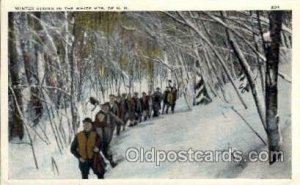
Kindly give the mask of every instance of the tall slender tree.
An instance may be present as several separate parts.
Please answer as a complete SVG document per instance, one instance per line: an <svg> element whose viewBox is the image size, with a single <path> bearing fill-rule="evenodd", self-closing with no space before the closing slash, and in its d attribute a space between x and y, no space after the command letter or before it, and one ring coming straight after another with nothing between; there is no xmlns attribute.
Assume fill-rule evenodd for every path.
<svg viewBox="0 0 300 185"><path fill-rule="evenodd" d="M266 82L265 80L266 94L265 98L266 106L266 120L268 140L268 144L270 155L270 161L271 165L275 160L276 155L272 155L272 151L273 152L279 151L279 144L280 138L278 124L279 124L278 105L278 73L280 45L281 34L282 24L282 12L278 11L272 11L269 15L269 20L270 37L271 39L267 46L266 51L266 59L267 57L266 66Z"/></svg>

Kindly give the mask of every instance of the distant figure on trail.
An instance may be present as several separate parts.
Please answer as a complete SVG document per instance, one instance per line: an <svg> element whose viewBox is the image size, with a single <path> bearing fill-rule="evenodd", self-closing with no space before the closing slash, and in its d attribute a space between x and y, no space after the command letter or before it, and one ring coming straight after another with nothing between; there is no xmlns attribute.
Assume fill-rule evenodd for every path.
<svg viewBox="0 0 300 185"><path fill-rule="evenodd" d="M149 117L149 110L150 112L149 107L150 109L149 104L149 96L146 95L146 92L143 92L142 95L141 100L140 98L142 110L142 118L145 122Z"/></svg>
<svg viewBox="0 0 300 185"><path fill-rule="evenodd" d="M110 94L109 97L109 109L113 114L118 115L118 110L119 112L118 107L116 103L116 99L114 94Z"/></svg>
<svg viewBox="0 0 300 185"><path fill-rule="evenodd" d="M119 111L115 96L116 95L110 94L109 97L109 103L108 101L109 107L109 111L114 115L116 116L112 116L111 121L114 126L116 126L117 126L116 121L117 118L119 114ZM113 129L113 133L115 128L115 127Z"/></svg>
<svg viewBox="0 0 300 185"><path fill-rule="evenodd" d="M99 106L100 104L100 103L95 97L91 97L90 96L89 101L93 106L94 104L94 106L92 110L93 111L94 111L98 104Z"/></svg>
<svg viewBox="0 0 300 185"><path fill-rule="evenodd" d="M152 114L153 106L152 92L150 91L148 91L148 95L145 96L148 98L149 109L148 114L148 118L150 119Z"/></svg>
<svg viewBox="0 0 300 185"><path fill-rule="evenodd" d="M172 106L174 102L173 98L174 100L172 90L171 90L167 93L167 96L166 100L167 98L166 102L167 100L166 106L167 104L166 113L167 114L168 114L170 107L172 110Z"/></svg>
<svg viewBox="0 0 300 185"><path fill-rule="evenodd" d="M82 178L83 179L88 179L89 172L91 168L92 168L95 174L97 175L98 179L102 179L104 178L105 168L104 161L100 154L99 155L101 144L101 140L93 129L92 120L89 118L85 118L83 121L83 126L84 130L79 132L75 137L71 145L71 152L79 161L79 168L81 172Z"/></svg>
<svg viewBox="0 0 300 185"><path fill-rule="evenodd" d="M125 126L125 114L126 112L125 107L126 106L122 105L122 98L121 96L117 96L116 99L116 104L118 108L118 115L117 115L119 119L121 119L124 123ZM121 127L123 125L117 124L117 130L116 134L119 135L120 135Z"/></svg>
<svg viewBox="0 0 300 185"><path fill-rule="evenodd" d="M133 98L132 99L130 92L127 97L127 109L128 107L127 111L128 115L129 125L131 127L135 125L135 102Z"/></svg>
<svg viewBox="0 0 300 185"><path fill-rule="evenodd" d="M175 86L176 85L174 85L171 90L172 97L171 104L171 109L172 113L174 113L175 105L176 107L176 102L178 98L178 91Z"/></svg>
<svg viewBox="0 0 300 185"><path fill-rule="evenodd" d="M109 103L106 103L101 105L101 110L96 114L94 124L94 128L99 136L102 140L101 150L102 150L104 155L109 161L112 167L113 167L117 164L113 161L112 151L111 153L110 148L109 146L111 141L113 137L113 132L116 126L116 123L118 126L118 124L122 125L123 121L116 116L111 112L109 111L110 107Z"/></svg>
<svg viewBox="0 0 300 185"><path fill-rule="evenodd" d="M135 92L134 95L133 99L135 103L135 124L133 125L136 125L140 122L142 121L142 107L140 99L137 92Z"/></svg>
<svg viewBox="0 0 300 185"><path fill-rule="evenodd" d="M159 116L159 112L161 108L161 106L162 96L163 96L161 92L159 87L157 87L156 90L153 95L153 117L157 117Z"/></svg>
<svg viewBox="0 0 300 185"><path fill-rule="evenodd" d="M165 92L164 90L163 99L163 103L162 114L166 113L167 115L168 111L168 110L170 106L172 99L171 95L172 96L170 89L169 85L168 87L167 85Z"/></svg>
<svg viewBox="0 0 300 185"><path fill-rule="evenodd" d="M123 130L124 132L127 123L129 119L128 106L127 100L126 98L127 94L125 93L123 93L121 97L120 107L121 115L121 119L122 119L124 123L122 131Z"/></svg>

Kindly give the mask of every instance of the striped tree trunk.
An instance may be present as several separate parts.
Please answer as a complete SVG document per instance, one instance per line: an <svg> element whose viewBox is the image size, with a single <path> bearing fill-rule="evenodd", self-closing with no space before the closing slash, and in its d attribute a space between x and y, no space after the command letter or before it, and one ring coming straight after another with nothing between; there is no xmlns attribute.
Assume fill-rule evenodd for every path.
<svg viewBox="0 0 300 185"><path fill-rule="evenodd" d="M201 74L197 73L196 76L195 87L194 85L195 98L194 105L207 104L211 102L212 102L212 100L209 95L203 78Z"/></svg>

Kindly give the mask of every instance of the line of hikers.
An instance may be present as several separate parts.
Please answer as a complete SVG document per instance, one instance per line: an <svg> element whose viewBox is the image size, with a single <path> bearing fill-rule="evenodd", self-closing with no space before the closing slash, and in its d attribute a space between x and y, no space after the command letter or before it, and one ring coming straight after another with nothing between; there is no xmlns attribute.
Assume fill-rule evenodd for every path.
<svg viewBox="0 0 300 185"><path fill-rule="evenodd" d="M71 152L79 161L79 168L83 179L87 179L90 169L92 169L99 179L103 180L106 166L105 158L112 167L116 167L117 163L113 159L112 151L110 149L110 143L113 137L114 132L116 129L116 136L120 135L121 130L125 130L127 123L129 123L129 127L135 126L135 125L152 117L159 117L160 112L168 114L170 108L172 113L174 113L177 97L177 89L174 87L168 86L162 95L160 88L156 88L156 90L152 95L150 91L147 95L144 91L141 98L138 97L138 93L134 93L133 97L129 94L123 93L121 96L109 95L109 102L101 104L96 98L90 97L89 102L95 106L93 110L100 104L101 110L96 114L94 122L91 118L85 118L83 121L83 131L77 133L71 145ZM162 110L161 109L161 103L163 103Z"/></svg>

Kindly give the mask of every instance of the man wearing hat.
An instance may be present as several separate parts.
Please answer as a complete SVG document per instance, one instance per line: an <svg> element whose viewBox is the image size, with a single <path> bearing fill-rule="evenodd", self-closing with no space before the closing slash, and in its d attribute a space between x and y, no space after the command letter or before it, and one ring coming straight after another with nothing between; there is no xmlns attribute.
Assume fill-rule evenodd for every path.
<svg viewBox="0 0 300 185"><path fill-rule="evenodd" d="M98 152L99 154L100 143L101 145L100 140L95 131L91 130L93 129L92 120L89 118L85 118L83 121L83 130L76 134L76 135L71 145L71 152L79 161L79 168L81 172L82 178L83 179L88 179L90 168L92 168L94 172L97 176L99 178L103 178L104 172L104 168L99 170L99 169L95 170L93 167L93 162L94 156L96 156Z"/></svg>

